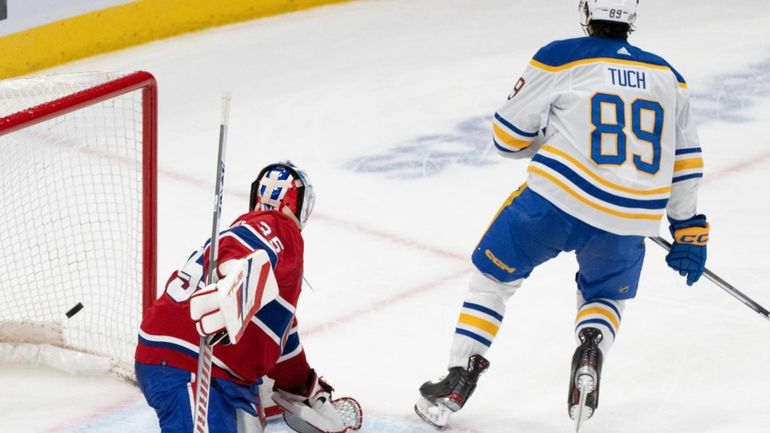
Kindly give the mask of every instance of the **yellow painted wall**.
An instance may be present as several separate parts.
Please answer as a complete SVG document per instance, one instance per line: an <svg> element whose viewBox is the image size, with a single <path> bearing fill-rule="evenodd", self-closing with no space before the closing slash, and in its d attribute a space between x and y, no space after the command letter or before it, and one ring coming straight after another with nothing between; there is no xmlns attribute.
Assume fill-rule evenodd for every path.
<svg viewBox="0 0 770 433"><path fill-rule="evenodd" d="M75 60L189 32L231 23L290 12L327 4L346 2L352 0L138 0L132 3L113 7L55 22L0 38L0 53L4 53L0 62L0 78L14 77Z"/></svg>

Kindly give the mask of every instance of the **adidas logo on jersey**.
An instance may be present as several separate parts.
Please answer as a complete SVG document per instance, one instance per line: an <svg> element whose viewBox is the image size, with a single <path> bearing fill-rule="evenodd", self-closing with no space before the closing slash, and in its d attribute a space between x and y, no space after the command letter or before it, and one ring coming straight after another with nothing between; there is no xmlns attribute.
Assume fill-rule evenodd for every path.
<svg viewBox="0 0 770 433"><path fill-rule="evenodd" d="M625 47L621 47L617 52L617 54L629 56L631 56L631 54Z"/></svg>

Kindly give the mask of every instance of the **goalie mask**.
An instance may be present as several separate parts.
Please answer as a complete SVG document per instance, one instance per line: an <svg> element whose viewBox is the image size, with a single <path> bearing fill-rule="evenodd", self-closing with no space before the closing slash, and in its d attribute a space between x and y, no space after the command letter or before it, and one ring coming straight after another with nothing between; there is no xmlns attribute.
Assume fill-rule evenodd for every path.
<svg viewBox="0 0 770 433"><path fill-rule="evenodd" d="M581 26L586 27L592 20L617 22L628 24L631 28L636 20L639 0L581 0L579 6L579 11L581 19Z"/></svg>
<svg viewBox="0 0 770 433"><path fill-rule="evenodd" d="M303 228L314 206L315 196L312 185L304 172L289 161L285 161L268 165L262 169L251 187L250 203L249 207L250 211L259 210L277 210L295 218L300 228Z"/></svg>

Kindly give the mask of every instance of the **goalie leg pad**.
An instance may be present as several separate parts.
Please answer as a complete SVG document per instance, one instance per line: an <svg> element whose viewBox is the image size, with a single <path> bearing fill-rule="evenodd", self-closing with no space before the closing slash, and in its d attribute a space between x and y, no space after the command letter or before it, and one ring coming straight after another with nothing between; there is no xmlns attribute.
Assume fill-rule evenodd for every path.
<svg viewBox="0 0 770 433"><path fill-rule="evenodd" d="M236 410L237 424L237 433L264 433L264 423L262 419L254 416L240 409Z"/></svg>

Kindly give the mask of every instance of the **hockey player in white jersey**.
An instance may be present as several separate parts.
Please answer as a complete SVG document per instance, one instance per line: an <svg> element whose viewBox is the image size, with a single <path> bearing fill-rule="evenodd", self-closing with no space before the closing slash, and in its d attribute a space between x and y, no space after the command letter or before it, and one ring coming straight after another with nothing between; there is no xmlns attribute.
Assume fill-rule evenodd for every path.
<svg viewBox="0 0 770 433"><path fill-rule="evenodd" d="M506 303L535 267L565 251L575 251L579 267L576 277L578 297L575 332L578 347L574 353L569 381L568 411L578 427L597 410L602 362L617 336L626 301L635 297L645 251L644 236L658 236L662 217L667 216L674 244L666 259L669 266L685 277L689 286L699 280L705 265L709 226L704 215L697 213L696 199L703 166L700 145L690 111L686 82L680 74L661 57L641 50L626 41L636 19L638 0L581 0L578 8L587 37L551 42L536 53L505 103L493 117L493 145L507 158L531 158L527 181L504 202L472 256L475 269L457 324L451 349L448 374L439 380L422 384L415 410L426 421L438 427L445 425L450 414L462 408L473 392L480 375L490 366L483 356L494 339L504 317Z"/></svg>

